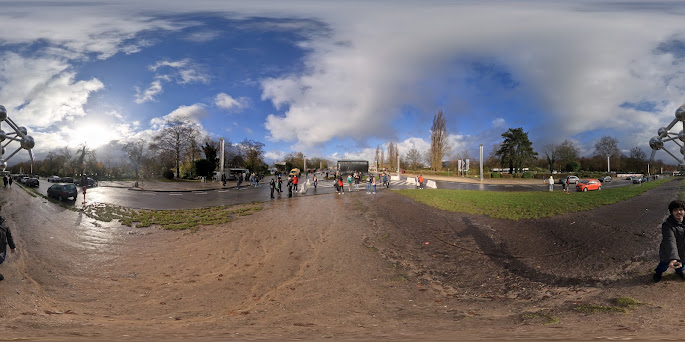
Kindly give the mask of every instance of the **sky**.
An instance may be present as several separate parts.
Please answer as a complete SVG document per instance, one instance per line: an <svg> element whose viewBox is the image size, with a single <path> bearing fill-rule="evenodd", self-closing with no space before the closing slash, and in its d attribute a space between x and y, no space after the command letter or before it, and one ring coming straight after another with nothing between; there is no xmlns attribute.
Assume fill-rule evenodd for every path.
<svg viewBox="0 0 685 342"><path fill-rule="evenodd" d="M266 163L280 160L288 153L301 152L310 158L374 160L377 145L385 149L392 141L403 155L413 147L424 153L429 147L433 116L441 109L447 120L450 154L478 159L479 144L484 144L486 157L507 129L522 127L540 155L544 146L571 140L585 157L594 154L594 144L603 136L615 137L624 153L637 146L650 155L648 140L675 118L674 112L685 100L685 3L674 1L441 1L437 0L317 1L122 0L114 1L0 1L0 101L13 121L26 128L35 141L34 152L38 160L54 149L84 144L96 150L98 158L122 158L121 144L141 138L149 141L167 120L185 116L197 124L203 136L237 143L247 138L264 143ZM28 153L17 153L7 164L28 160ZM673 162L662 150L655 158ZM19 145L9 144L5 158ZM676 133L683 128L678 123L671 131ZM678 146L665 146L678 154ZM8 133L7 122L0 125Z"/></svg>

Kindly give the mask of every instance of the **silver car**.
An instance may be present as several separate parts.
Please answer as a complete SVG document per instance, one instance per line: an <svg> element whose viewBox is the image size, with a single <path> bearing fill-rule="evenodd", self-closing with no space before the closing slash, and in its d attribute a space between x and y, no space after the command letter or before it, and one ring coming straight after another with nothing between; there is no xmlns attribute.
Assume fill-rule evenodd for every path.
<svg viewBox="0 0 685 342"><path fill-rule="evenodd" d="M578 177L576 176L568 176L565 178L560 179L559 183L562 184L566 182L566 180L568 180L568 184L576 184L580 181Z"/></svg>

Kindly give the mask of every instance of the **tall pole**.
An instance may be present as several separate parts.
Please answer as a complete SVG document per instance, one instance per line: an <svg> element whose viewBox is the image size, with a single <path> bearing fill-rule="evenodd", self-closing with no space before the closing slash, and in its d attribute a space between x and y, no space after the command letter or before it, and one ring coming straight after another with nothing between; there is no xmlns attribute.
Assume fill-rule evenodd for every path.
<svg viewBox="0 0 685 342"><path fill-rule="evenodd" d="M220 139L220 174L224 175L224 157L225 141L223 137L221 138Z"/></svg>
<svg viewBox="0 0 685 342"><path fill-rule="evenodd" d="M607 155L607 173L610 173L610 155Z"/></svg>
<svg viewBox="0 0 685 342"><path fill-rule="evenodd" d="M303 156L304 162L304 168L303 173L304 171L306 175L307 166L306 168L306 157Z"/></svg>
<svg viewBox="0 0 685 342"><path fill-rule="evenodd" d="M397 173L399 179L400 176L400 157L398 152L397 159Z"/></svg>
<svg viewBox="0 0 685 342"><path fill-rule="evenodd" d="M482 183L483 179L483 144L480 144L479 152L480 166L480 180Z"/></svg>

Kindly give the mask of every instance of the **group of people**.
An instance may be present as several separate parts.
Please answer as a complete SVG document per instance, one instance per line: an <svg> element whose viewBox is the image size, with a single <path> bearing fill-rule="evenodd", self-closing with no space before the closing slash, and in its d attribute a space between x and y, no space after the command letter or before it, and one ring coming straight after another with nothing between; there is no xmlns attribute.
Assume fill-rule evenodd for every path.
<svg viewBox="0 0 685 342"><path fill-rule="evenodd" d="M276 177L272 178L269 183L270 191L270 198L273 199L275 198L274 193L276 192L280 196L283 191L282 186L282 179L280 174ZM299 179L298 175L292 175L294 176L289 176L286 185L288 192L288 197L293 197L293 191L298 191L298 187L300 179ZM315 186L317 181L315 175Z"/></svg>
<svg viewBox="0 0 685 342"><path fill-rule="evenodd" d="M416 182L417 188L421 189L425 189L425 186L424 179L422 175L423 174L419 174L416 178Z"/></svg>
<svg viewBox="0 0 685 342"><path fill-rule="evenodd" d="M11 187L13 180L11 176L4 175L3 178L4 187L7 187L9 185Z"/></svg>

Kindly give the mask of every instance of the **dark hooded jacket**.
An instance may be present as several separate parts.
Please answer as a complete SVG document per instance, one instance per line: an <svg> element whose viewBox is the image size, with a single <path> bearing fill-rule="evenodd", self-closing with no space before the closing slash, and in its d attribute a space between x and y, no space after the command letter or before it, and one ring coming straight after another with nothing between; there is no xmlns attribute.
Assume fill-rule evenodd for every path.
<svg viewBox="0 0 685 342"><path fill-rule="evenodd" d="M16 246L13 240L10 229L5 224L5 220L4 218L0 218L0 230L4 230L6 237L6 241L0 241L0 254L5 254L7 245L9 245L10 249L14 249L17 247Z"/></svg>
<svg viewBox="0 0 685 342"><path fill-rule="evenodd" d="M677 222L671 214L662 225L662 239L659 250L659 257L661 262L669 262L672 260L676 260L681 261L685 259L685 224Z"/></svg>

